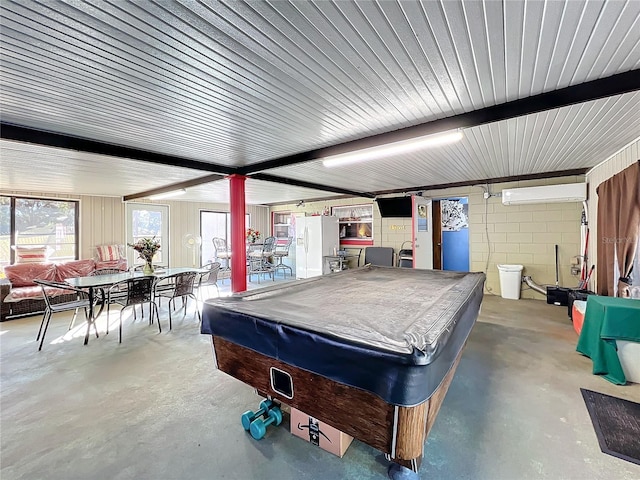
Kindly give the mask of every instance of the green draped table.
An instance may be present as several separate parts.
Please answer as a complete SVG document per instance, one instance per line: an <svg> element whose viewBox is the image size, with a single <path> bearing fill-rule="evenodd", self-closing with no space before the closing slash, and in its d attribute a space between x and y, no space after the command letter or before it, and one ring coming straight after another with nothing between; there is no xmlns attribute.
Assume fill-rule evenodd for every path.
<svg viewBox="0 0 640 480"><path fill-rule="evenodd" d="M626 378L618 357L616 340L622 340L640 342L640 300L613 297L590 295L587 300L584 322L579 338L576 350L592 359L593 363L593 374L602 376L612 383L622 385L626 383Z"/></svg>

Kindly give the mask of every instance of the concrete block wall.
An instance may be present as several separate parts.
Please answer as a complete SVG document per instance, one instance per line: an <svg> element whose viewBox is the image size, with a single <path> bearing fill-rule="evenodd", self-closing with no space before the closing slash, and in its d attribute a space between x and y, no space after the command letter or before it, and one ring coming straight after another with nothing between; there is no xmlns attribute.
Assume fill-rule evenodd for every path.
<svg viewBox="0 0 640 480"><path fill-rule="evenodd" d="M470 216L471 270L476 271L487 271L487 292L500 294L498 264L518 264L524 266L523 275L530 275L536 283L544 285L555 285L555 245L558 245L559 284L563 286L575 286L579 278L571 274L572 259L580 255L580 222L582 207L581 203L558 203L504 206L499 197L492 197L486 203L481 195L474 194L470 195ZM536 298L540 299L545 298L523 285L522 297L527 298ZM516 185L492 185L492 192L505 188L515 188Z"/></svg>

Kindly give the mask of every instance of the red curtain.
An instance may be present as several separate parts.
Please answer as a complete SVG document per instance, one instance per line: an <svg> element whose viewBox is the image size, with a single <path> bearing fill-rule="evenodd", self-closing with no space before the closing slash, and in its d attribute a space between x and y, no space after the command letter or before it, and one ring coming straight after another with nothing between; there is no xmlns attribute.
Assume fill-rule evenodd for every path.
<svg viewBox="0 0 640 480"><path fill-rule="evenodd" d="M619 296L629 296L628 283L624 280L630 276L634 260L638 247L640 232L640 160L634 164L600 184L596 189L599 199L598 204L597 227L597 291L598 295ZM640 276L640 271L634 274Z"/></svg>

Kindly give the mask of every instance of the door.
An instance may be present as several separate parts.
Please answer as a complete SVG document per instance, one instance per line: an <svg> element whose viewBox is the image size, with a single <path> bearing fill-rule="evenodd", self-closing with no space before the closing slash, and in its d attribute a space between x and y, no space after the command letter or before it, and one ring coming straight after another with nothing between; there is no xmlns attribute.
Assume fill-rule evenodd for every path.
<svg viewBox="0 0 640 480"><path fill-rule="evenodd" d="M231 214L227 212L200 210L200 233L202 240L201 250L202 252L202 263L215 261L215 250L212 239L216 237L224 239L229 249L231 249L231 240L230 236L231 224ZM247 230L250 226L250 214L245 214L245 227ZM222 262L223 266L227 262Z"/></svg>
<svg viewBox="0 0 640 480"><path fill-rule="evenodd" d="M433 220L432 224L433 226L432 238L433 246L433 269L442 269L442 219L441 204L440 200L434 200L432 204Z"/></svg>
<svg viewBox="0 0 640 480"><path fill-rule="evenodd" d="M432 231L433 227L432 206L432 201L421 197L413 196L413 203L414 252L414 268L429 269L433 269L433 248Z"/></svg>
<svg viewBox="0 0 640 480"><path fill-rule="evenodd" d="M441 231L442 255L442 269L454 271L469 271L469 239L468 216L468 200L465 196L464 198L453 198L441 200Z"/></svg>
<svg viewBox="0 0 640 480"><path fill-rule="evenodd" d="M307 258L307 248L305 232L307 227L306 222L306 217L297 215L295 218L295 239L296 261L296 277L300 279L306 278Z"/></svg>
<svg viewBox="0 0 640 480"><path fill-rule="evenodd" d="M306 219L306 242L307 246L306 271L306 278L309 278L322 275L323 271L323 216L314 216Z"/></svg>
<svg viewBox="0 0 640 480"><path fill-rule="evenodd" d="M161 248L156 254L153 259L154 263L165 266L169 266L169 207L165 205L126 203L127 219L127 243L134 243L143 238L150 238L154 237L160 241ZM139 258L133 249L127 248L127 259L130 266L142 264L143 260Z"/></svg>

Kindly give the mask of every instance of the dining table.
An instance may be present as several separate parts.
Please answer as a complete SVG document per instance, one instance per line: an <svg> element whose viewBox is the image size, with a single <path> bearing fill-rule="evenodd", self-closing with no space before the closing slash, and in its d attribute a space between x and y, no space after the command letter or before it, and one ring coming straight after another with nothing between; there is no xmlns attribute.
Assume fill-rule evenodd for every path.
<svg viewBox="0 0 640 480"><path fill-rule="evenodd" d="M95 306L98 293L111 286L119 282L132 278L152 276L159 280L177 274L189 272L205 273L209 270L196 267L175 267L173 268L158 268L150 275L146 275L140 271L124 271L121 273L91 276L71 277L64 279L65 283L77 288L87 291L89 299L89 311L87 323L87 329L85 334L84 345L88 344L91 326L95 324L96 319L98 315L95 314ZM96 328L96 337L98 335Z"/></svg>

